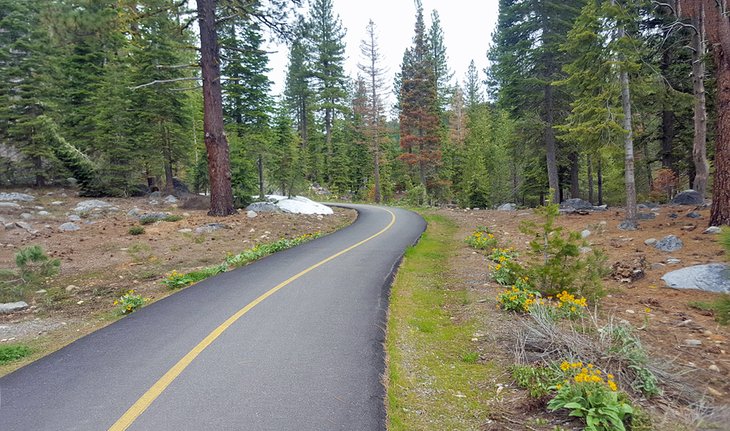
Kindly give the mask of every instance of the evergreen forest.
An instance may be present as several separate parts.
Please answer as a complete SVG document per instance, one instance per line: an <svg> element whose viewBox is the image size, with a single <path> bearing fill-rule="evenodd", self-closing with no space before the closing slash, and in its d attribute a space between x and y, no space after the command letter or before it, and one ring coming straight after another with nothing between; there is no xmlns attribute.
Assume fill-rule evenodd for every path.
<svg viewBox="0 0 730 431"><path fill-rule="evenodd" d="M383 64L377 23L370 21L360 44L357 76L346 74L345 29L330 0L0 0L0 187L66 185L71 177L84 196L135 196L157 190L173 193L182 182L194 193L209 193L212 215L227 216L259 195L324 193L337 200L490 208L509 202L527 206L582 197L596 205L624 206L627 228L636 223L636 205L642 202L666 202L683 189L694 189L712 201L711 225L730 224L730 20L723 3L707 0L499 0L498 28L491 35L474 28L474 37L492 39L490 51L473 53L474 58L488 58L490 67L481 71L472 61L463 77L453 73L438 10L425 11L420 0L414 1L413 16L402 19L412 31L412 41L397 65ZM288 49L287 77L280 94L273 94L267 45L273 39Z"/></svg>

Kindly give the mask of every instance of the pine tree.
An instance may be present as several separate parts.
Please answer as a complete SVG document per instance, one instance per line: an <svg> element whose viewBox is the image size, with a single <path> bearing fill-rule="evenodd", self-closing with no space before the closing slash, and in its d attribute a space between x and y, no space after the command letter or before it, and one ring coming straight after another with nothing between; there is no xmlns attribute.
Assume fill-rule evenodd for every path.
<svg viewBox="0 0 730 431"><path fill-rule="evenodd" d="M470 110L482 103L484 98L482 92L481 81L479 78L478 72L474 60L471 60L467 70L466 77L464 84L464 95L466 108Z"/></svg>
<svg viewBox="0 0 730 431"><path fill-rule="evenodd" d="M401 146L405 152L401 157L407 164L416 168L418 181L427 192L431 192L435 187L436 168L441 160L440 141L439 134L440 124L438 110L438 99L433 65L431 61L430 49L423 18L423 10L420 0L416 1L417 10L413 46L407 49L401 71L400 106L400 138Z"/></svg>
<svg viewBox="0 0 730 431"><path fill-rule="evenodd" d="M433 10L431 16L431 25L428 30L428 45L430 49L429 54L433 69L433 75L437 92L439 111L444 114L451 99L453 91L452 85L453 73L449 68L448 57L444 40L444 34L438 11Z"/></svg>
<svg viewBox="0 0 730 431"><path fill-rule="evenodd" d="M562 66L568 62L569 54L559 49L586 0L580 0L527 2L516 0L500 0L500 10L497 30L494 35L494 45L488 54L493 66L489 69L490 84L494 90L498 90L499 104L519 119L539 112L539 128L528 134L541 137L541 145L545 150L549 187L555 191L554 196L555 201L559 200L560 183L558 173L558 147L554 127L562 122L561 114L566 111L567 97L552 84L563 78Z"/></svg>
<svg viewBox="0 0 730 431"><path fill-rule="evenodd" d="M358 105L363 112L359 112L366 124L366 134L367 144L373 159L373 171L374 193L373 199L377 203L381 202L382 196L380 172L382 139L385 133L384 128L384 111L382 98L385 92L385 86L383 77L385 72L381 64L381 56L377 39L374 22L370 20L366 28L367 36L361 43L360 48L363 62L358 65L360 69L366 76L366 81L358 81L356 87L360 92L365 91L365 99L363 105L354 104L355 115L358 115Z"/></svg>
<svg viewBox="0 0 730 431"><path fill-rule="evenodd" d="M345 99L347 98L346 79L344 72L345 46L344 39L346 32L341 23L339 17L334 15L332 0L313 0L310 7L309 26L313 58L311 68L319 104L318 109L322 114L324 131L326 158L325 162L326 170L325 180L330 181L332 174L331 169L335 167L330 161L334 156L332 128L338 114L346 111Z"/></svg>

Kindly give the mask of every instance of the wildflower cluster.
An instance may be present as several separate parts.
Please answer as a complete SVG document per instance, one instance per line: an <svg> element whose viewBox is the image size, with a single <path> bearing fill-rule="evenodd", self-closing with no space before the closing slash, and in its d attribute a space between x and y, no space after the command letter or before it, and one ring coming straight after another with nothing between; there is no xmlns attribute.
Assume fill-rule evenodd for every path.
<svg viewBox="0 0 730 431"><path fill-rule="evenodd" d="M548 404L548 409L554 411L565 408L571 410L570 416L583 417L587 425L586 430L594 431L625 430L624 419L633 413L633 408L621 398L613 375L604 373L591 364L585 365L581 362L566 362L561 363L560 368L567 378L563 383L555 385L556 395Z"/></svg>
<svg viewBox="0 0 730 431"><path fill-rule="evenodd" d="M506 311L525 312L529 312L530 309L534 304L544 302L540 297L539 292L532 290L526 285L513 285L510 289L506 289L497 296L498 306Z"/></svg>
<svg viewBox="0 0 730 431"><path fill-rule="evenodd" d="M171 289L176 289L188 286L188 285L192 284L192 279L188 274L184 274L174 270L165 276L161 283Z"/></svg>
<svg viewBox="0 0 730 431"><path fill-rule="evenodd" d="M474 248L482 250L490 250L497 248L497 240L494 235L489 228L485 227L478 227L475 231L471 233L469 237L465 240L467 244Z"/></svg>
<svg viewBox="0 0 730 431"><path fill-rule="evenodd" d="M496 263L503 263L518 257L518 253L514 249L508 248L494 248L489 256L488 255L489 259Z"/></svg>
<svg viewBox="0 0 730 431"><path fill-rule="evenodd" d="M554 301L552 297L548 297L548 304L551 308L551 313L555 316L553 317L572 319L583 317L585 316L585 310L587 307L587 299L583 297L578 297L565 291L557 294Z"/></svg>
<svg viewBox="0 0 730 431"><path fill-rule="evenodd" d="M114 305L117 306L117 309L120 314L129 314L135 311L143 306L146 300L145 298L138 294L135 294L135 290L130 290L123 295L117 300L114 301Z"/></svg>

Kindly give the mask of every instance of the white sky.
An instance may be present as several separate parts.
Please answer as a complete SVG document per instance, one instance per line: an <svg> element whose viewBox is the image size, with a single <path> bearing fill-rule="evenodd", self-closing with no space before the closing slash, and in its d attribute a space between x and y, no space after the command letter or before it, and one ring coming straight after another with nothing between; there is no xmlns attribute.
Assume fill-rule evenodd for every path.
<svg viewBox="0 0 730 431"><path fill-rule="evenodd" d="M357 65L360 60L360 41L366 37L366 27L370 19L374 20L384 66L388 71L386 83L391 84L395 73L399 71L404 50L411 45L414 31L416 7L413 0L333 0L335 12L339 16L343 26L347 29L346 42L346 71L353 79L358 73ZM484 79L483 70L487 65L486 55L498 17L498 0L422 0L426 25L430 27L432 10L436 9L440 16L450 67L454 74L454 79L462 84L470 61L474 59L481 78ZM278 53L270 55L271 78L274 82L273 90L274 94L281 94L284 84L288 50L285 46L277 47Z"/></svg>

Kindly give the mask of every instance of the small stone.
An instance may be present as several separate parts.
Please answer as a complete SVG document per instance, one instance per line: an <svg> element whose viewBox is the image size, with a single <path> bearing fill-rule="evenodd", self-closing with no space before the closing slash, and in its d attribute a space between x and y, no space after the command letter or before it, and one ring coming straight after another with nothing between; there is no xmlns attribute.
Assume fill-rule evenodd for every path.
<svg viewBox="0 0 730 431"><path fill-rule="evenodd" d="M43 294L47 293L47 290L43 289L41 289L34 292L37 294Z"/></svg>
<svg viewBox="0 0 730 431"><path fill-rule="evenodd" d="M64 204L64 202L60 201L55 201L51 202L51 205L54 206L59 206Z"/></svg>
<svg viewBox="0 0 730 431"><path fill-rule="evenodd" d="M175 196L171 195L169 195L165 197L163 201L168 204L178 203L178 199Z"/></svg>
<svg viewBox="0 0 730 431"><path fill-rule="evenodd" d="M181 214L183 215L181 216L186 217L190 217L190 214L186 212L185 212Z"/></svg>
<svg viewBox="0 0 730 431"><path fill-rule="evenodd" d="M636 313L635 310L629 309L628 308L625 312L628 314L634 314Z"/></svg>
<svg viewBox="0 0 730 431"><path fill-rule="evenodd" d="M697 347L702 345L702 341L695 339L685 339L683 343L687 346L693 347Z"/></svg>
<svg viewBox="0 0 730 431"><path fill-rule="evenodd" d="M675 265L681 263L681 260L676 258L668 258L666 261L667 264L671 265Z"/></svg>
<svg viewBox="0 0 730 431"><path fill-rule="evenodd" d="M697 225L691 224L690 225L686 225L681 228L684 232L685 231L689 232L695 230L697 227Z"/></svg>
<svg viewBox="0 0 730 431"><path fill-rule="evenodd" d="M46 211L39 211L37 214L40 216L48 216L50 213Z"/></svg>
<svg viewBox="0 0 730 431"><path fill-rule="evenodd" d="M657 239L653 238L649 238L644 241L645 245L649 246L653 246L657 243Z"/></svg>
<svg viewBox="0 0 730 431"><path fill-rule="evenodd" d="M247 217L250 218L254 218L258 216L258 214L254 211L251 210L247 211Z"/></svg>
<svg viewBox="0 0 730 431"><path fill-rule="evenodd" d="M34 234L38 233L38 231L32 228L34 227L28 223L19 221L15 223L16 226L25 230L30 234Z"/></svg>
<svg viewBox="0 0 730 431"><path fill-rule="evenodd" d="M514 211L517 209L517 205L513 203L506 203L501 205L496 209L499 211Z"/></svg>
<svg viewBox="0 0 730 431"><path fill-rule="evenodd" d="M81 305L85 302L83 300L79 300L78 302L77 300L77 305Z"/></svg>
<svg viewBox="0 0 730 431"><path fill-rule="evenodd" d="M87 201L82 201L78 203L74 209L75 212L84 212L93 210L98 209L108 208L112 206L112 205L104 201L100 200L85 200Z"/></svg>
<svg viewBox="0 0 730 431"><path fill-rule="evenodd" d="M178 232L181 233L188 233L192 232L192 229L188 228L182 228L184 229L179 229Z"/></svg>
<svg viewBox="0 0 730 431"><path fill-rule="evenodd" d="M72 222L77 222L81 221L81 217L75 214L72 214L68 216L67 219Z"/></svg>
<svg viewBox="0 0 730 431"><path fill-rule="evenodd" d="M674 213L670 213L668 216L669 218L674 219L678 218L678 214Z"/></svg>
<svg viewBox="0 0 730 431"><path fill-rule="evenodd" d="M28 213L23 213L21 214L20 215L21 219L25 220L29 220L33 219L33 218L32 214Z"/></svg>
<svg viewBox="0 0 730 431"><path fill-rule="evenodd" d="M702 216L702 215L694 211L687 214L686 217L695 219L703 217Z"/></svg>
<svg viewBox="0 0 730 431"><path fill-rule="evenodd" d="M28 304L22 300L18 302L8 303L0 303L0 314L7 314L15 312L24 310L28 308Z"/></svg>
<svg viewBox="0 0 730 431"><path fill-rule="evenodd" d="M654 270L658 270L663 269L666 265L663 263L655 263L651 265L651 269Z"/></svg>
<svg viewBox="0 0 730 431"><path fill-rule="evenodd" d="M707 392L711 395L715 397L721 397L724 395L721 392L713 388L708 386L707 388Z"/></svg>
<svg viewBox="0 0 730 431"><path fill-rule="evenodd" d="M74 285L69 285L65 288L66 292L73 292L79 290L79 287Z"/></svg>
<svg viewBox="0 0 730 431"><path fill-rule="evenodd" d="M710 226L712 227L709 227L702 233L707 234L717 234L721 233L722 229L720 227L714 226Z"/></svg>
<svg viewBox="0 0 730 431"><path fill-rule="evenodd" d="M64 232L66 232L77 231L81 229L77 224L70 222L62 224L58 227L59 231Z"/></svg>
<svg viewBox="0 0 730 431"><path fill-rule="evenodd" d="M683 248L683 242L679 238L674 235L668 235L657 242L654 246L658 250L666 252L673 252L679 250Z"/></svg>
<svg viewBox="0 0 730 431"><path fill-rule="evenodd" d="M30 202L36 199L34 196L22 193L17 193L13 192L11 193L0 193L0 201L19 201Z"/></svg>
<svg viewBox="0 0 730 431"><path fill-rule="evenodd" d="M656 219L656 213L652 212L647 212L649 213L643 212L641 212L637 214L637 218L640 220L652 220Z"/></svg>
<svg viewBox="0 0 730 431"><path fill-rule="evenodd" d="M583 254L587 254L593 251L591 247L580 247L579 250L580 253Z"/></svg>
<svg viewBox="0 0 730 431"><path fill-rule="evenodd" d="M591 235L591 231L586 229L581 232L581 237L584 239L590 236Z"/></svg>
<svg viewBox="0 0 730 431"><path fill-rule="evenodd" d="M620 230L629 231L633 231L637 230L637 226L636 222L625 220L626 221L622 221L618 226L619 231Z"/></svg>

